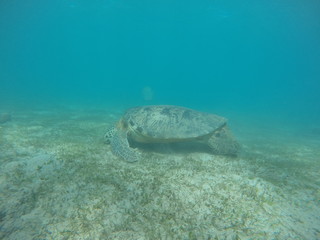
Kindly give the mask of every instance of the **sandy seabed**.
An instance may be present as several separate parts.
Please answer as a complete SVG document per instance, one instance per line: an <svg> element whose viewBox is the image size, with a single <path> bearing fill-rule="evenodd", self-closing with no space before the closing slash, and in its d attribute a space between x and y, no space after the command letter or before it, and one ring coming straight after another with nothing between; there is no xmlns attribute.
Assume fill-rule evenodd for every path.
<svg viewBox="0 0 320 240"><path fill-rule="evenodd" d="M124 239L128 240L161 239L216 239L221 240L298 239L315 240L320 238L320 134L305 134L287 129L258 127L251 124L233 124L232 128L242 146L241 154L237 157L217 156L202 152L192 152L174 151L162 152L141 150L141 161L128 163L114 156L103 138L104 133L121 115L122 110L104 109L57 108L49 110L23 110L12 112L12 121L0 124L0 239L20 240L39 239Z"/></svg>

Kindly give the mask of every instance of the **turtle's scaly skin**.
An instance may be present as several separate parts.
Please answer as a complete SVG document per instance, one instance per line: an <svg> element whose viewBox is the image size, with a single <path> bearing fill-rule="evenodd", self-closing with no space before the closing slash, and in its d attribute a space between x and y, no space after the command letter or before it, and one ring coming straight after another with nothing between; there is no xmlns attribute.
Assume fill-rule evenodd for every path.
<svg viewBox="0 0 320 240"><path fill-rule="evenodd" d="M126 134L125 132L117 131L116 131L110 142L112 151L115 155L120 157L124 159L129 162L134 162L138 160L138 154L134 149L130 148L127 138Z"/></svg>
<svg viewBox="0 0 320 240"><path fill-rule="evenodd" d="M129 162L133 162L138 160L138 152L129 146L128 138L136 142L149 143L164 143L190 141L200 141L208 145L214 154L236 155L239 149L239 144L233 138L226 125L227 121L225 118L212 114L200 112L186 108L177 106L159 105L153 106L146 106L129 109L114 127L108 130L105 136L112 149L113 153Z"/></svg>

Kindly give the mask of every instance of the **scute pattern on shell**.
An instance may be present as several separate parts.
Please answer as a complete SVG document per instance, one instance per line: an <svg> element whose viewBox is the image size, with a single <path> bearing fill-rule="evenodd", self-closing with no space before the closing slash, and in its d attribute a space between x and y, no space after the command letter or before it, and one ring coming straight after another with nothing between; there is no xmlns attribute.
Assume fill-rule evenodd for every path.
<svg viewBox="0 0 320 240"><path fill-rule="evenodd" d="M184 139L195 138L206 135L225 125L227 120L224 118L213 114L205 113L182 107L166 105L159 105L155 106L146 106L129 109L124 116L123 121L134 131L145 136L157 139Z"/></svg>

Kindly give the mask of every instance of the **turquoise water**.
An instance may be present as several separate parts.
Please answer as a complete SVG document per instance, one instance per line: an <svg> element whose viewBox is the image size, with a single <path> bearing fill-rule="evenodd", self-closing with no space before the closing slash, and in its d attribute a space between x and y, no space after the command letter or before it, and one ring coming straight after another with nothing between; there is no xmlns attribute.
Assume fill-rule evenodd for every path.
<svg viewBox="0 0 320 240"><path fill-rule="evenodd" d="M320 2L312 0L230 1L185 1L61 0L51 1L29 0L1 0L0 6L0 239L315 239L320 239L320 158ZM217 156L202 152L152 151L141 149L142 159L132 165L117 158L103 139L104 132L116 122L127 108L155 104L179 105L227 117L231 130L242 147L239 157Z"/></svg>
<svg viewBox="0 0 320 240"><path fill-rule="evenodd" d="M154 93L152 104L171 104L186 105L191 107L216 108L242 112L268 112L271 116L273 112L314 121L319 120L319 98L320 71L318 66L320 53L319 41L320 37L320 4L315 1L204 1L134 1L70 1L62 0L48 2L32 0L34 1L2 1L0 8L0 27L1 35L0 46L1 102L9 103L34 101L57 102L124 103L128 105L144 104L142 93L143 87L150 87Z"/></svg>

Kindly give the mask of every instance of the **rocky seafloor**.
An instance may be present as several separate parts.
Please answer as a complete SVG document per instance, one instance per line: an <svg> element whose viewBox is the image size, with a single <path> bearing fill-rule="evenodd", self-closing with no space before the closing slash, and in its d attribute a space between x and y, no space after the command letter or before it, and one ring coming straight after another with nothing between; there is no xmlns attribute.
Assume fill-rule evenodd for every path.
<svg viewBox="0 0 320 240"><path fill-rule="evenodd" d="M11 111L12 120L0 125L0 239L20 240L37 239L89 239L215 239L221 240L252 239L298 239L315 240L320 238L320 134L302 134L298 131L288 129L258 127L253 124L240 123L231 125L242 146L242 153L237 157L217 156L202 152L194 152L172 151L168 153L142 150L140 161L133 163L123 161L112 154L110 147L103 140L104 131L120 116L121 111L113 109L92 109L67 108L63 109Z"/></svg>

